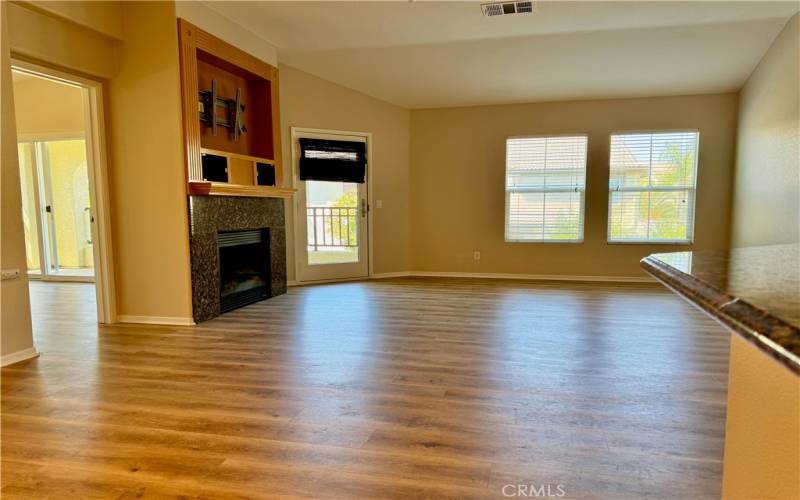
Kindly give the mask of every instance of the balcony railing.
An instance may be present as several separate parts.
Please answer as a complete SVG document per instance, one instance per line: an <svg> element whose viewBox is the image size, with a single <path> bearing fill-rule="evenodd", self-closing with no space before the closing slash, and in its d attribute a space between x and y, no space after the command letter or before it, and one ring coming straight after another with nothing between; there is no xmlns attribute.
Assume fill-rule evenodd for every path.
<svg viewBox="0 0 800 500"><path fill-rule="evenodd" d="M320 248L353 248L358 247L358 207L307 206L308 248L316 251Z"/></svg>

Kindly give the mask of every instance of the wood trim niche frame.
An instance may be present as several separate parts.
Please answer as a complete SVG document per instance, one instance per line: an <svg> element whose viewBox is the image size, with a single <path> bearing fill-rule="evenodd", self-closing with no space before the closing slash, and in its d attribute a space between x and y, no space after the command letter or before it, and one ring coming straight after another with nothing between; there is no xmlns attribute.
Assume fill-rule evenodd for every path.
<svg viewBox="0 0 800 500"><path fill-rule="evenodd" d="M182 19L178 19L182 108L186 169L187 195L216 195L272 197L290 197L295 190L283 185L280 126L278 69L268 64ZM249 95L252 102L245 101L245 118L248 122L247 137L241 142L225 141L205 135L198 114L199 79L208 68L242 79L253 86ZM208 152L226 156L228 161L246 158L275 166L275 186L260 186L253 182L209 182L204 180L202 169L202 154ZM269 95L261 95L259 91L269 86ZM268 115L268 121L264 122L264 115ZM227 129L221 129L220 133L227 133ZM254 99L259 95L264 99Z"/></svg>

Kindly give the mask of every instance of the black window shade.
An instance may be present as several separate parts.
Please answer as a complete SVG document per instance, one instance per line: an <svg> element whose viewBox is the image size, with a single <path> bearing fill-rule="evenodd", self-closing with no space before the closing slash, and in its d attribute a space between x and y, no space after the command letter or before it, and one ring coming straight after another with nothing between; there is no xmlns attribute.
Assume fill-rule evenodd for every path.
<svg viewBox="0 0 800 500"><path fill-rule="evenodd" d="M305 138L299 139L301 154L299 162L300 180L307 180L365 183L366 170L366 144L362 142L341 141Z"/></svg>

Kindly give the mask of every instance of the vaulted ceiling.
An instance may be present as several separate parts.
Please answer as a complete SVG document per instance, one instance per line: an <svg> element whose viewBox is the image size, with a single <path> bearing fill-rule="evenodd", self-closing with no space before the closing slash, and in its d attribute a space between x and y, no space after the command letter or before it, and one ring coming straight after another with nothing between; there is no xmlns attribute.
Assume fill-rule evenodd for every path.
<svg viewBox="0 0 800 500"><path fill-rule="evenodd" d="M421 108L521 102L670 95L732 91L740 88L788 19L800 9L798 1L774 2L711 1L707 2L554 2L536 2L534 13L484 18L478 2L266 2L213 1L207 5L278 47L280 62L406 108Z"/></svg>

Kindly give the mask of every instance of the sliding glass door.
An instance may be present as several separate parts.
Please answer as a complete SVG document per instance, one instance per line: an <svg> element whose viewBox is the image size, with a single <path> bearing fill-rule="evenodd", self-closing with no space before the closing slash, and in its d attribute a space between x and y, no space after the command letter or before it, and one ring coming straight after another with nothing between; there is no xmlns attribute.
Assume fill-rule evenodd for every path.
<svg viewBox="0 0 800 500"><path fill-rule="evenodd" d="M28 272L33 277L91 279L94 275L93 241L90 198L85 141L80 139L37 140L21 141L18 145Z"/></svg>

